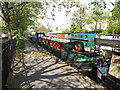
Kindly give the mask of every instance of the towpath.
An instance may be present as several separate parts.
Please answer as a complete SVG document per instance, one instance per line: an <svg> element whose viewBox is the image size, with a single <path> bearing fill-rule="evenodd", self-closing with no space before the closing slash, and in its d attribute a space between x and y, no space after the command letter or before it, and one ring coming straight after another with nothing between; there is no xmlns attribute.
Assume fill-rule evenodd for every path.
<svg viewBox="0 0 120 90"><path fill-rule="evenodd" d="M34 45L36 44L31 43L26 39L24 39L25 43L24 57L23 61L24 65L22 66L23 70L17 74L18 79L17 81L20 88L52 88L52 89L55 88L57 89L68 88L71 90L73 90L75 88L104 88L104 87L100 85L93 80L88 77L85 75L79 72L79 73L71 67L66 64L65 63L60 61L56 64L56 57L53 56L48 53L40 47L37 46L37 49ZM48 54L50 55L45 55L44 53Z"/></svg>

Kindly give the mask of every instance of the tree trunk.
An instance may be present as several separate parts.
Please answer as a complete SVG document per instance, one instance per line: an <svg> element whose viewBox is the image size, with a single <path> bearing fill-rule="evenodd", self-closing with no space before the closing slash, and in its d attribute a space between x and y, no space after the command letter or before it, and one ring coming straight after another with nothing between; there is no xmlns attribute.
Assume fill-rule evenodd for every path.
<svg viewBox="0 0 120 90"><path fill-rule="evenodd" d="M97 21L95 21L95 29L94 30L96 35L97 24L98 25Z"/></svg>
<svg viewBox="0 0 120 90"><path fill-rule="evenodd" d="M5 2L2 8L2 13L4 17L4 19L6 26L6 30L8 34L8 38L12 39L12 37L10 25L10 14L9 3L7 2Z"/></svg>
<svg viewBox="0 0 120 90"><path fill-rule="evenodd" d="M118 18L118 23L119 31L118 29L117 33L120 33L120 18Z"/></svg>
<svg viewBox="0 0 120 90"><path fill-rule="evenodd" d="M6 28L8 33L9 39L12 39L12 34L10 25L10 21L7 21L6 24Z"/></svg>
<svg viewBox="0 0 120 90"><path fill-rule="evenodd" d="M113 27L112 29L112 35L116 34L115 33L115 29Z"/></svg>

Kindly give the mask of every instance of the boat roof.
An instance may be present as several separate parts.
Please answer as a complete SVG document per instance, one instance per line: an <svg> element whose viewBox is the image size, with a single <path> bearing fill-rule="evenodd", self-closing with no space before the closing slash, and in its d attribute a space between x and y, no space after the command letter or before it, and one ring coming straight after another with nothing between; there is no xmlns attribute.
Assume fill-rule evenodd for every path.
<svg viewBox="0 0 120 90"><path fill-rule="evenodd" d="M70 42L70 39L65 38L53 37L41 37L43 38L56 41L66 43Z"/></svg>
<svg viewBox="0 0 120 90"><path fill-rule="evenodd" d="M65 43L76 43L74 42L78 43L76 42L83 43L83 41L71 41L70 38L64 38L56 37L52 38L54 37L49 37L43 36L42 38L48 39L51 40L60 42Z"/></svg>

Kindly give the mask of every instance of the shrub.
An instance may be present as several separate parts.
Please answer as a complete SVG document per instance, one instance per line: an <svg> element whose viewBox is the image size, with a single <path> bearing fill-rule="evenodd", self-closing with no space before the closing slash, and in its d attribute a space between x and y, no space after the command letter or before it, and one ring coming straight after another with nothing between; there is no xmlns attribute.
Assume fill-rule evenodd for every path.
<svg viewBox="0 0 120 90"><path fill-rule="evenodd" d="M17 48L16 51L17 53L21 53L22 52L24 48L24 44L23 37L21 34L17 34L16 40L16 44Z"/></svg>

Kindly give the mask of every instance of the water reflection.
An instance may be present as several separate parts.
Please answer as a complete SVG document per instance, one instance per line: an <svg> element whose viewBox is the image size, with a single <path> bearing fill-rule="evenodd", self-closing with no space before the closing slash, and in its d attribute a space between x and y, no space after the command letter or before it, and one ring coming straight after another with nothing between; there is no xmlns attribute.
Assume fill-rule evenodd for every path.
<svg viewBox="0 0 120 90"><path fill-rule="evenodd" d="M110 41L109 42L111 42L111 43L108 43L107 41L106 43L108 43L108 45L105 44L103 44L103 42L102 41L98 43L99 40L94 42L94 41L82 41L84 43L84 48L86 51L94 51L94 49L101 51L101 54L103 54L106 57L106 59L110 59L112 55L112 52L115 51L116 49L120 49L119 47L119 45L117 46L116 45L113 45L113 43L115 44L114 42ZM112 46L109 46L109 44L112 44ZM76 41L76 40L72 40L72 41ZM119 42L117 44L119 44ZM105 41L104 41L105 42Z"/></svg>
<svg viewBox="0 0 120 90"><path fill-rule="evenodd" d="M116 50L116 49L120 49L118 48L117 48L109 46L103 45L99 45L95 44L95 42L90 41L92 42L87 42L83 41L85 48L85 50L89 51L93 51L96 47L96 50L100 50L103 55L108 59L111 58L112 54L112 52Z"/></svg>

